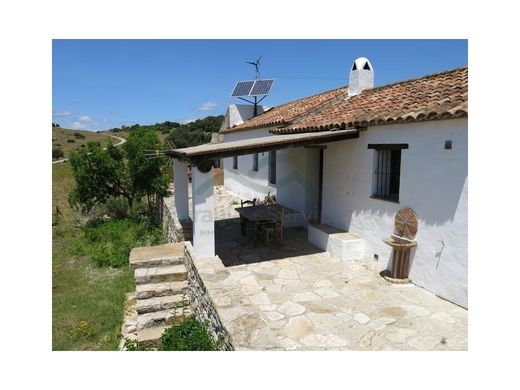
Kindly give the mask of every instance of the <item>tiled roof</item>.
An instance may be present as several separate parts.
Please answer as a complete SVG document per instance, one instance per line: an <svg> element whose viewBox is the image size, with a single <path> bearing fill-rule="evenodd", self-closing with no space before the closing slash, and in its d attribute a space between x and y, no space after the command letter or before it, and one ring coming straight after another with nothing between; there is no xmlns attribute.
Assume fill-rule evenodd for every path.
<svg viewBox="0 0 520 390"><path fill-rule="evenodd" d="M358 95L349 98L345 97L332 100L317 107L296 118L288 125L272 130L273 133L286 133L327 130L337 128L362 127L396 123L463 117L468 116L468 68L465 67L388 85L365 90Z"/></svg>
<svg viewBox="0 0 520 390"><path fill-rule="evenodd" d="M346 87L342 87L324 92L308 97L277 106L241 124L225 130L220 131L224 134L272 126L278 126L290 123L292 121L300 115L305 114L311 110L339 96L344 95L347 89Z"/></svg>

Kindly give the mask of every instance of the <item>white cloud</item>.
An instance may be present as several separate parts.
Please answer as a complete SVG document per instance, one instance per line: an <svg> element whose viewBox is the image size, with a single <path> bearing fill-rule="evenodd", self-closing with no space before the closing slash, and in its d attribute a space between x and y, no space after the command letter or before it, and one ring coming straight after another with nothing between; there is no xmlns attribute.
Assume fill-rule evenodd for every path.
<svg viewBox="0 0 520 390"><path fill-rule="evenodd" d="M68 116L69 116L73 114L72 111L68 110L65 110L61 111L53 112L53 116L59 117Z"/></svg>
<svg viewBox="0 0 520 390"><path fill-rule="evenodd" d="M198 106L197 109L201 111L209 111L214 110L217 106L218 108L218 103L212 101L208 101Z"/></svg>
<svg viewBox="0 0 520 390"><path fill-rule="evenodd" d="M90 129L90 126L98 124L98 122L88 116L80 116L77 120L73 122L70 126L73 129Z"/></svg>

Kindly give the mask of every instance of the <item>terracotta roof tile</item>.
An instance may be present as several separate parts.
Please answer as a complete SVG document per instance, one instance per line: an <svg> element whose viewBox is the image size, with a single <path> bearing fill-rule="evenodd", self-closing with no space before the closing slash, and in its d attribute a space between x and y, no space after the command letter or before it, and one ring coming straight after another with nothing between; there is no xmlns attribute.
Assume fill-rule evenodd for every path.
<svg viewBox="0 0 520 390"><path fill-rule="evenodd" d="M395 123L464 117L468 115L468 68L465 67L366 90L358 95L347 99L347 87L338 88L278 106L230 129L223 130L222 134L272 126L278 126L272 133L284 133L325 130L335 128L362 127Z"/></svg>
<svg viewBox="0 0 520 390"><path fill-rule="evenodd" d="M394 123L462 117L468 115L468 68L466 67L379 87L368 89L356 96L334 99L319 106L294 119L289 125L271 131L275 133L286 133L308 131L317 131L337 128L362 127Z"/></svg>
<svg viewBox="0 0 520 390"><path fill-rule="evenodd" d="M290 123L292 121L300 115L304 114L326 102L339 96L342 96L346 93L347 87L342 87L324 92L308 97L277 106L241 124L225 130L220 131L224 134L272 126L278 126Z"/></svg>

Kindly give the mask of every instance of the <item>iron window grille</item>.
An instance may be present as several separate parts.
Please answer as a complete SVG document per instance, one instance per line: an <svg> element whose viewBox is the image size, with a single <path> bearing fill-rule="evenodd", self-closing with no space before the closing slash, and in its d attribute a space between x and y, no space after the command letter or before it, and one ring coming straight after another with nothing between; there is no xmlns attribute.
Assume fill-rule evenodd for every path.
<svg viewBox="0 0 520 390"><path fill-rule="evenodd" d="M409 145L401 144L387 144L383 145L369 145L369 149L375 149L374 158L374 166L372 190L372 197L380 199L398 202L399 198L401 167L401 150L406 149Z"/></svg>

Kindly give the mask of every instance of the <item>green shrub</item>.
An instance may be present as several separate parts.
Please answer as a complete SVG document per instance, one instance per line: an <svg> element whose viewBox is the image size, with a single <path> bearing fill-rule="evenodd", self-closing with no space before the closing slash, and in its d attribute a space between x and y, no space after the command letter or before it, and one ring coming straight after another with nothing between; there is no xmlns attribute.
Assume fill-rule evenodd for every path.
<svg viewBox="0 0 520 390"><path fill-rule="evenodd" d="M69 139L68 138L67 143L75 143L75 140L73 139Z"/></svg>
<svg viewBox="0 0 520 390"><path fill-rule="evenodd" d="M117 219L121 219L129 217L129 210L128 203L125 198L120 197L118 198L109 198L106 204L106 209L108 216Z"/></svg>
<svg viewBox="0 0 520 390"><path fill-rule="evenodd" d="M166 329L161 338L161 346L157 349L160 351L216 351L221 350L221 342L214 342L203 323L202 323L192 316ZM125 339L125 349L128 351L148 351L153 349L149 347L141 344L134 340Z"/></svg>
<svg viewBox="0 0 520 390"><path fill-rule="evenodd" d="M213 351L221 349L219 343L215 343L212 338L208 333L204 325L194 317L190 317L170 327L165 330L162 336L160 350L167 351Z"/></svg>
<svg viewBox="0 0 520 390"><path fill-rule="evenodd" d="M78 132L76 132L73 134L75 138L80 139L85 139L85 136Z"/></svg>
<svg viewBox="0 0 520 390"><path fill-rule="evenodd" d="M81 242L75 249L75 254L89 256L94 264L98 266L109 266L118 268L128 264L128 259L130 252L134 247L155 245L164 243L164 237L161 229L148 223L147 221L128 218L123 219L103 221L102 219L98 219L91 221L82 229L83 235Z"/></svg>
<svg viewBox="0 0 520 390"><path fill-rule="evenodd" d="M52 158L54 159L58 159L64 157L64 153L62 149L58 147L53 147L52 150Z"/></svg>

